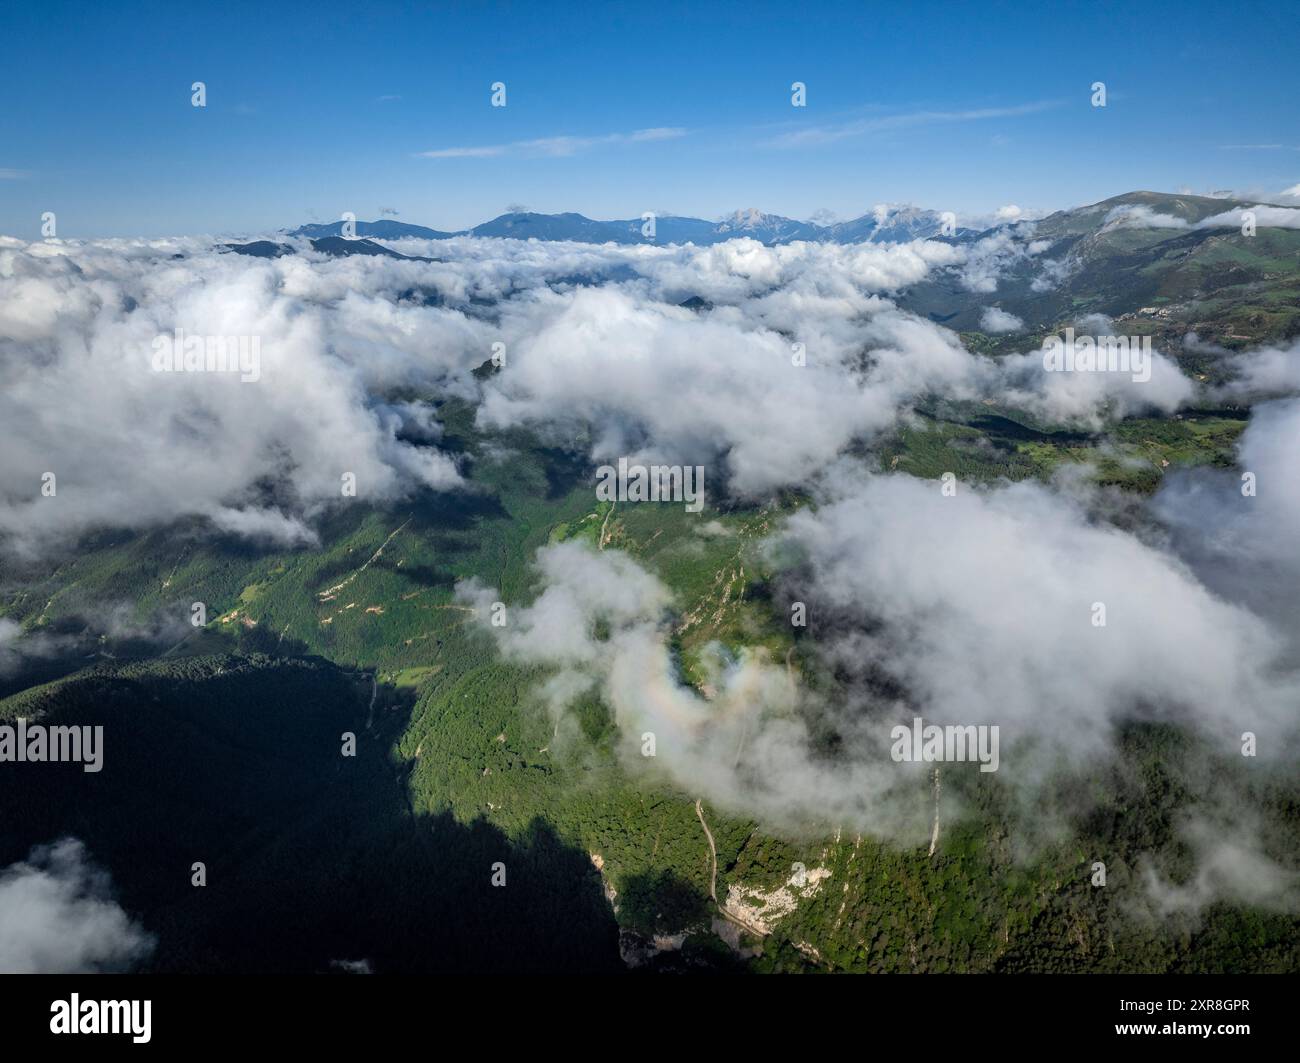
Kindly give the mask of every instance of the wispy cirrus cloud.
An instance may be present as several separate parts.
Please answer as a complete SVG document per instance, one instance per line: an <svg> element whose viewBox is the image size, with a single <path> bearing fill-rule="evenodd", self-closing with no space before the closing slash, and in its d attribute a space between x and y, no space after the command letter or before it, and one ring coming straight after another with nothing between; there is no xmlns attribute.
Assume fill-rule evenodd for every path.
<svg viewBox="0 0 1300 1063"><path fill-rule="evenodd" d="M1220 145L1218 150L1235 151L1273 150L1292 151L1300 151L1300 145L1296 145L1280 143L1256 143L1254 144L1234 144Z"/></svg>
<svg viewBox="0 0 1300 1063"><path fill-rule="evenodd" d="M29 176L28 171L17 169L0 167L0 180L16 180L23 179Z"/></svg>
<svg viewBox="0 0 1300 1063"><path fill-rule="evenodd" d="M618 133L595 136L560 136L523 140L493 145L457 146L416 153L419 158L478 158L508 156L539 157L565 157L575 155L601 146L640 143L680 138L687 135L688 130L678 127L656 127L638 130L631 133Z"/></svg>
<svg viewBox="0 0 1300 1063"><path fill-rule="evenodd" d="M844 122L783 133L764 142L763 146L781 148L817 146L875 133L926 125L959 123L1017 117L1041 112L1060 106L1062 101L1039 101L1019 105L950 111L944 110L923 110L859 118Z"/></svg>

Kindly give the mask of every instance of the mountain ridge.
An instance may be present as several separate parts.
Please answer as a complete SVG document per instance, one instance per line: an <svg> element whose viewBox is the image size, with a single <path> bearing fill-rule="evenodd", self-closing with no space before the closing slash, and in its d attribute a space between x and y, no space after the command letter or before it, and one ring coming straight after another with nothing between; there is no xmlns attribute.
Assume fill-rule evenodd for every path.
<svg viewBox="0 0 1300 1063"><path fill-rule="evenodd" d="M945 234L945 213L913 205L883 204L856 218L826 224L798 220L752 208L739 209L716 221L677 215L654 215L654 237L644 235L647 218L599 220L574 212L547 214L529 211L510 211L465 230L448 231L387 219L355 222L354 237L391 240L413 238L440 240L463 236L623 244L655 243L709 245L749 236L770 247L801 241L841 244L908 242L915 239L936 239L959 243L1029 223L1047 228L1045 235L1065 235L1093 229L1117 208L1144 209L1194 225L1218 213L1250 206L1285 206L1237 197L1214 197L1135 190L1092 203L1056 211L1039 219L1016 219L981 228L958 225ZM305 236L314 239L343 236L344 221L329 223L310 223L286 232L290 236Z"/></svg>

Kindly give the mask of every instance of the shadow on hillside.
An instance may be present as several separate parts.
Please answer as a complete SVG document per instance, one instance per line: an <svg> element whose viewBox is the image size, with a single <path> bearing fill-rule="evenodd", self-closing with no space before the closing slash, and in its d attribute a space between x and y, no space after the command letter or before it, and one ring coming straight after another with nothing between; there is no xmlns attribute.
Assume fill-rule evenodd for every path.
<svg viewBox="0 0 1300 1063"><path fill-rule="evenodd" d="M713 911L708 895L693 883L668 869L654 869L629 876L623 883L623 890L619 897L620 913L626 923L644 934L674 935L686 928L709 923Z"/></svg>
<svg viewBox="0 0 1300 1063"><path fill-rule="evenodd" d="M992 437L1005 439L1017 442L1044 442L1065 445L1073 443L1086 443L1096 439L1095 434L1063 429L1052 431L1039 431L1005 417L992 414L976 416L968 422L969 426L987 434Z"/></svg>
<svg viewBox="0 0 1300 1063"><path fill-rule="evenodd" d="M392 761L388 750L406 726L412 701L385 687L371 730L366 728L371 684L320 659L258 657L186 658L74 679L22 708L51 722L104 725L104 768L97 775L68 764L11 764L0 775L0 869L26 857L31 847L71 834L108 870L121 905L158 938L148 970L186 972L325 972L363 961L375 972L620 972L617 926L587 854L565 844L539 819L514 841L484 819L463 825L448 814L413 814L407 802L408 766ZM192 863L206 864L207 885L191 885ZM343 732L356 735L356 756L341 756ZM497 864L504 865L505 886L491 883Z"/></svg>
<svg viewBox="0 0 1300 1063"><path fill-rule="evenodd" d="M510 516L495 494L477 491L424 492L408 509L411 514L410 530L427 536L445 532L460 532L472 530L481 520L494 518L505 519Z"/></svg>
<svg viewBox="0 0 1300 1063"><path fill-rule="evenodd" d="M547 483L546 499L552 501L564 497L577 487L592 483L592 462L586 454L576 451L553 447L541 447L536 451L544 463L544 472Z"/></svg>

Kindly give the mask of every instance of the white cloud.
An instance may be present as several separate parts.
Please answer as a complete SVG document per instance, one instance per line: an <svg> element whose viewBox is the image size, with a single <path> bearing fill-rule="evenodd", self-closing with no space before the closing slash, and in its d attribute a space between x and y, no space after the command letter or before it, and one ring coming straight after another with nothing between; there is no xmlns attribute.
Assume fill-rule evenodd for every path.
<svg viewBox="0 0 1300 1063"><path fill-rule="evenodd" d="M1294 606L1300 595L1300 554L1295 545L1295 529L1300 526L1300 485L1294 474L1295 455L1300 452L1300 399L1292 398L1257 405L1238 445L1238 470L1184 469L1168 477L1154 503L1154 512L1174 531L1174 544L1206 583L1225 596L1248 602L1259 614L1269 617L1292 642L1293 652L1300 656L1300 622Z"/></svg>
<svg viewBox="0 0 1300 1063"><path fill-rule="evenodd" d="M938 483L901 476L867 478L853 472L838 479L825 506L790 518L788 543L809 558L812 583L800 587L815 602L861 621L865 634L853 643L858 659L871 660L902 684L925 714L943 723L1000 724L1007 743L1031 736L1072 756L1106 746L1114 721L1137 711L1191 725L1222 743L1235 743L1247 717L1275 737L1294 725L1290 705L1300 688L1295 677L1278 682L1273 669L1281 642L1258 617L1211 594L1176 560L1129 533L1094 521L1081 502L1032 482L984 491L963 487L945 498ZM1106 626L1093 626L1094 602L1106 605Z"/></svg>
<svg viewBox="0 0 1300 1063"><path fill-rule="evenodd" d="M506 155L529 157L565 157L585 152L598 147L622 144L635 144L675 139L686 136L689 131L678 127L652 127L625 134L619 133L594 136L559 136L529 139L494 145L446 147L417 153L418 157L435 159L497 157Z"/></svg>
<svg viewBox="0 0 1300 1063"><path fill-rule="evenodd" d="M1189 222L1177 216L1159 212L1146 205L1140 204L1126 204L1114 208L1105 216L1104 227L1110 228L1125 227L1129 228L1186 229L1191 227Z"/></svg>
<svg viewBox="0 0 1300 1063"><path fill-rule="evenodd" d="M1179 817L1178 832L1182 842L1191 852L1195 869L1193 874L1181 882L1170 881L1149 858L1140 866L1147 909L1162 918L1174 913L1197 913L1216 901L1226 900L1235 904L1268 910L1293 912L1300 908L1300 878L1294 870L1280 865L1268 855L1262 839L1267 827L1246 811L1234 810L1227 816L1186 815Z"/></svg>
<svg viewBox="0 0 1300 1063"><path fill-rule="evenodd" d="M1253 215L1257 228L1300 228L1300 209L1259 204L1221 212L1192 223L1177 216L1161 213L1146 205L1126 205L1114 208L1107 216L1106 225L1112 227L1200 230L1211 229L1242 229L1247 211Z"/></svg>
<svg viewBox="0 0 1300 1063"><path fill-rule="evenodd" d="M1219 401L1239 401L1263 398L1271 398L1300 393L1300 337L1285 345L1272 345L1237 353L1203 343L1192 333L1185 342L1193 350L1208 350L1225 358L1233 379L1214 392Z"/></svg>
<svg viewBox="0 0 1300 1063"><path fill-rule="evenodd" d="M1197 223L1196 227L1204 229L1217 228L1241 229L1245 221L1244 214L1249 213L1254 215L1254 223L1259 228L1277 228L1296 229L1300 228L1300 209L1274 206L1261 204L1232 210L1211 216Z"/></svg>
<svg viewBox="0 0 1300 1063"><path fill-rule="evenodd" d="M9 384L0 398L0 438L8 457L0 471L0 537L31 553L102 526L146 527L194 516L235 534L290 544L311 543L315 519L340 502L342 474L354 473L361 501L390 501L420 489L451 489L462 483L454 459L442 451L431 407L392 397L398 392L483 399L478 418L486 429L526 424L569 446L581 424L592 459L640 455L710 466L710 484L750 496L815 476L853 442L889 428L912 403L931 393L974 399L1007 392L1045 415L1096 420L1146 406L1167 409L1182 401L1190 384L1161 360L1152 383L1130 388L1118 379L1048 378L1025 357L996 365L969 355L954 332L898 309L889 295L949 267L963 272L971 285L993 285L1005 263L1034 254L1032 243L1007 231L967 248L929 240L895 245L794 244L770 248L744 238L712 246L599 245L472 239L399 241L403 252L427 252L432 262L365 257L330 259L299 241L300 253L272 260L216 253L201 239L0 244L0 360ZM152 342L178 328L190 335L256 336L260 342L260 378L247 384L228 374L153 372ZM504 369L482 385L470 375L500 341L508 352ZM56 497L40 493L46 471L57 475ZM710 304L697 312L678 305L694 296Z"/></svg>
<svg viewBox="0 0 1300 1063"><path fill-rule="evenodd" d="M805 601L818 655L838 681L808 689L788 666L755 649L705 648L702 688L685 686L670 647L677 606L661 581L626 555L573 542L542 548L536 557L543 592L529 604L511 603L504 627L488 624L498 592L470 582L457 589L509 660L555 669L539 692L557 718L557 732L579 741L566 712L577 698L595 692L611 707L628 769L666 777L686 792L781 828L838 825L917 843L925 834L930 806L923 774L890 759L890 728L917 715L934 724L998 726L1002 753L998 778L1032 806L1039 787L1063 767L1086 774L1111 755L1118 726L1134 719L1169 721L1189 729L1222 757L1237 756L1242 729L1259 735L1261 758L1278 764L1294 731L1300 677L1284 656L1285 641L1267 621L1209 590L1153 536L1119 529L1097 519L1102 495L1072 493L1029 482L944 496L938 482L876 475L848 463L833 469L816 506L786 518L769 543L779 603ZM1203 891L1244 897L1251 882L1267 893L1263 865L1226 884L1211 874ZM831 755L811 736L835 733L838 751ZM656 736L655 758L640 754L645 733ZM1093 623L1099 601L1106 609L1104 626Z"/></svg>
<svg viewBox="0 0 1300 1063"><path fill-rule="evenodd" d="M27 859L0 871L0 973L75 974L124 970L150 954L154 939L130 919L112 897L108 876L91 862L81 842L66 837L52 844L34 849Z"/></svg>
<svg viewBox="0 0 1300 1063"><path fill-rule="evenodd" d="M497 592L472 583L458 586L458 597L475 605L478 619L509 659L558 669L540 690L557 720L557 735L567 736L565 710L578 696L595 689L610 707L621 734L620 750L631 771L656 773L737 813L760 814L768 823L791 827L812 822L870 823L883 832L904 831L919 839L924 830L924 802L909 811L889 801L892 788L916 781L915 773L857 758L837 767L820 762L798 710L801 695L790 671L754 651L732 658L716 646L708 658L710 696L706 697L681 683L670 647L669 591L631 558L612 550L600 552L575 542L543 547L536 556L545 589L531 605L512 607L506 626L489 627L490 605ZM642 756L643 734L654 734L655 758ZM596 637L597 624L605 625L606 637Z"/></svg>
<svg viewBox="0 0 1300 1063"><path fill-rule="evenodd" d="M929 110L873 116L781 134L766 142L768 146L783 148L796 148L822 145L871 134L937 124L956 124L1022 116L1038 113L1059 106L1056 101L1040 101L1013 106L944 111Z"/></svg>
<svg viewBox="0 0 1300 1063"><path fill-rule="evenodd" d="M1007 355L985 369L984 389L988 395L1007 405L1027 411L1045 423L1082 423L1099 430L1107 421L1149 412L1171 413L1191 401L1197 393L1193 382L1181 372L1176 362L1153 348L1149 361L1150 379L1135 379L1132 371L1049 371L1045 369L1043 350L1039 348L1024 353Z"/></svg>
<svg viewBox="0 0 1300 1063"><path fill-rule="evenodd" d="M409 263L254 259L213 253L197 241L36 246L0 250L0 361L7 383L0 400L0 437L7 457L0 471L0 534L30 551L97 526L148 526L187 516L205 517L225 529L293 542L310 539L303 522L341 498L341 476L353 472L362 499L389 500L420 486L450 489L461 482L452 459L435 448L403 441L401 415L370 397L389 388L421 383L473 395L468 373L490 350L485 326L463 315L396 301L396 292L421 282ZM153 371L154 340L179 328L191 336L256 336L260 343L260 379L246 383L230 373ZM55 474L55 496L42 495L43 474Z"/></svg>
<svg viewBox="0 0 1300 1063"><path fill-rule="evenodd" d="M1003 227L963 249L963 261L958 272L962 284L969 292L992 293L996 291L1001 277L1014 266L1038 255L1045 247L1032 239L1034 228L1031 222L1019 225Z"/></svg>
<svg viewBox="0 0 1300 1063"><path fill-rule="evenodd" d="M1024 328L1024 321L1015 315L996 307L989 306L985 308L981 316L980 327L985 333L998 334L1020 331Z"/></svg>

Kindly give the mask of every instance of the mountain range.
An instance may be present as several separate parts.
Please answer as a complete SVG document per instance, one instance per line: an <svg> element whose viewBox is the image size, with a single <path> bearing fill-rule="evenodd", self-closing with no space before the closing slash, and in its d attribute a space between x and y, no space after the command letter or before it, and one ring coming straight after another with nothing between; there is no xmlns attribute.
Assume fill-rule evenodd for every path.
<svg viewBox="0 0 1300 1063"><path fill-rule="evenodd" d="M662 244L692 243L705 246L747 236L769 246L805 241L845 244L869 242L890 243L926 238L961 240L975 237L981 230L959 227L945 238L943 213L910 206L888 206L849 221L825 225L769 214L753 208L737 211L719 221L669 215L656 216L654 242ZM647 243L644 218L598 221L576 213L544 214L514 210L467 230L452 232L387 219L355 223L355 237L390 240L403 238L440 239L464 236L627 244ZM342 236L344 222L304 224L287 234L315 239Z"/></svg>
<svg viewBox="0 0 1300 1063"><path fill-rule="evenodd" d="M1253 236L1243 236L1237 215L1207 225L1208 219L1261 205L1248 200L1135 191L1087 206L1057 212L1030 224L987 231L981 238L1003 231L1011 238L998 270L996 288L986 288L953 271L938 272L907 291L901 306L958 330L979 329L984 309L991 303L1020 319L1028 328L1048 327L1090 313L1145 321L1158 337L1170 339L1190 331L1233 348L1245 342L1277 341L1293 335L1300 326L1300 229L1292 218L1263 215Z"/></svg>
<svg viewBox="0 0 1300 1063"><path fill-rule="evenodd" d="M778 400L728 425L727 407L763 398L757 390L703 399L787 357L764 333L775 326L767 281L730 300L707 282L626 283L656 256L610 251L579 276L565 247L528 287L478 291L457 256L493 259L506 247L446 245L438 268L414 269L397 239L453 235L390 221L297 229L223 249L262 260L301 255L292 270L211 268L209 256L158 252L158 266L197 283L140 279L137 294L195 288L207 304L237 315L249 285L285 298L257 320L286 319L309 329L258 387L195 384L177 397L162 447L181 484L257 510L293 506L315 465L330 482L361 424L419 469L452 455L464 486L355 497L312 518L312 541L253 536L198 515L135 519L162 492L151 477L76 544L76 554L0 564L0 725L103 726L111 744L103 775L69 765L7 764L0 783L0 886L52 839L77 838L111 879L119 906L156 944L132 963L154 972L748 971L753 972L1297 971L1300 963L1296 915L1232 894L1212 905L1137 919L1154 874L1198 860L1177 828L1211 771L1243 809L1269 824L1282 867L1300 866L1294 772L1271 774L1170 719L1126 718L1108 760L1052 790L1079 808L1052 814L1058 842L1020 853L1010 839L1030 836L1021 774L944 771L941 831L938 774L901 783L924 829L908 844L812 817L805 837L701 790L757 739L752 731L693 776L647 775L622 748L617 683L601 681L558 710L547 704L546 666L494 650L466 590L498 588L516 631L548 592L539 556L578 558L589 587L658 586L638 630L661 632L669 711L696 706L712 725L746 709L719 693L715 677L752 650L810 691L805 709L817 764L844 764L840 707L902 689L886 671L863 677L840 652L893 622L899 648L940 615L928 590L906 626L825 600L805 635L785 609L816 569L778 565L767 546L826 509L800 491L712 502L702 522L681 507L603 502L592 491L592 425L569 422L570 409L617 401L619 374L674 383L647 397L639 388L620 410L669 411L679 392L695 408L679 447L703 424L726 446L779 456L788 405L786 389L818 422L863 415L856 399L840 414L831 388L800 396L836 363L770 377ZM1087 314L1107 314L1121 334L1149 337L1180 374L1208 385L1206 401L1082 422L1007 388L980 399L939 382L912 391L862 391L906 411L891 428L857 430L821 453L863 461L863 480L970 484L954 507L1032 497L1037 521L1053 484L1090 485L1073 531L1085 536L1103 511L1130 522L1186 476L1235 488L1251 413L1209 390L1232 379L1235 351L1300 336L1300 213L1265 212L1253 237L1224 215L1245 201L1135 192L1033 221L959 235L947 261L864 312L856 299L842 318L815 299L796 312L793 332L856 328L836 389L882 379L875 366L940 366L963 348L990 372ZM658 218L657 239L891 242L923 234L935 212L912 207L829 227L745 211L722 222ZM23 270L49 269L49 297L25 304L85 306L111 332L68 340L74 354L119 348L121 316L173 321L174 304L130 302L122 315L94 311L100 279L33 253ZM892 537L896 559L974 541L958 524L918 538L855 505L827 551L839 573ZM638 309L626 330L575 312L559 333L497 367L485 350L502 320L523 335L608 284ZM470 233L640 243L640 222L513 213ZM491 417L493 397L522 394L530 357L545 360L531 379L567 374L546 415ZM177 381L126 373L119 424L132 426ZM805 257L845 290L889 250L843 255L812 247ZM244 481L204 480L195 465L210 441L257 459ZM991 677L1001 653L951 627L941 645ZM601 616L555 633L612 649L629 636ZM434 366L450 347L484 387L449 387ZM87 448L101 447L113 393L98 383ZM622 351L647 321L655 364ZM1104 856L1114 875L1107 890L1092 887L1090 853ZM1123 525L1106 534L1125 557L1155 547L1125 543ZM188 872L198 858L214 877L196 890ZM970 609L982 637L998 610ZM593 369L562 364L586 344ZM509 868L509 889L488 885L495 867ZM374 281L373 296L350 298L356 280ZM689 379L715 357L731 369Z"/></svg>
<svg viewBox="0 0 1300 1063"><path fill-rule="evenodd" d="M1208 220L1259 205L1274 212L1294 209L1237 198L1135 191L1031 221L1010 221L982 230L961 227L944 237L942 213L918 207L887 207L848 222L820 225L747 209L717 222L674 216L656 217L655 243L706 246L745 236L770 247L800 241L842 244L891 244L929 238L971 247L974 262L997 260L995 288L972 281L967 268L938 271L899 295L900 306L960 331L981 330L985 309L992 303L1032 331L1084 313L1146 319L1157 336L1168 339L1189 331L1235 348L1249 336L1260 342L1286 338L1300 328L1300 228L1286 216L1263 215L1253 239L1243 238L1235 216L1207 225ZM596 221L576 213L546 214L512 212L456 234L396 221L357 222L354 238L342 238L343 222L303 225L285 235L310 238L312 249L332 256L361 254L410 259L375 240L436 239L470 236L631 245L646 242L641 220ZM260 241L225 245L228 250L259 257L276 257L297 251L291 242ZM698 298L683 305L706 305Z"/></svg>

